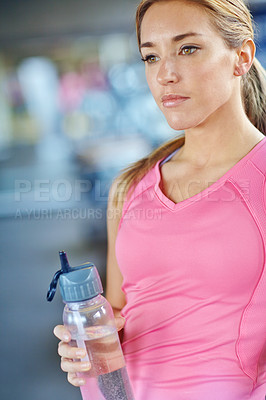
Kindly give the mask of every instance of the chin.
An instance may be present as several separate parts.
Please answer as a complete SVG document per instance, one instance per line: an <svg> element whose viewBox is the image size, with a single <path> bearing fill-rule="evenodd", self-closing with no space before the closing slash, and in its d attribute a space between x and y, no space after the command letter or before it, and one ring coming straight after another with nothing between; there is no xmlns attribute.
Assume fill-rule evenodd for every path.
<svg viewBox="0 0 266 400"><path fill-rule="evenodd" d="M197 122L195 121L187 121L181 120L179 117L178 119L166 118L168 125L173 129L177 131L181 131L196 127L194 126L197 126Z"/></svg>
<svg viewBox="0 0 266 400"><path fill-rule="evenodd" d="M164 115L169 126L173 129L178 131L182 131L191 129L201 125L202 124L208 119L208 115L205 114L207 113L197 113L197 115L194 114L196 113L164 113ZM189 116L188 118L188 114L190 114Z"/></svg>

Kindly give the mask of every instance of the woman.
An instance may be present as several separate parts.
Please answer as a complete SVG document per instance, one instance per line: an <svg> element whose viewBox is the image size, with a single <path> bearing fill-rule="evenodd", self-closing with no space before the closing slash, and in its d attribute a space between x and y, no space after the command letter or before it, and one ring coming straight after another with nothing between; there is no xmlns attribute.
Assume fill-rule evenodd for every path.
<svg viewBox="0 0 266 400"><path fill-rule="evenodd" d="M145 64L147 81L155 100L173 129L184 131L184 136L172 140L126 170L112 185L108 207L107 297L116 312L118 330L123 328L123 349L136 400L264 400L266 392L266 294L265 247L266 233L265 190L266 158L265 78L264 71L256 59L251 17L242 0L143 0L137 10L137 34L141 56ZM77 349L68 347L69 333L59 325L54 332L60 340L59 353L62 357L62 369L67 372L69 381L77 386L83 383L74 373L90 367L86 364L70 361L83 355Z"/></svg>

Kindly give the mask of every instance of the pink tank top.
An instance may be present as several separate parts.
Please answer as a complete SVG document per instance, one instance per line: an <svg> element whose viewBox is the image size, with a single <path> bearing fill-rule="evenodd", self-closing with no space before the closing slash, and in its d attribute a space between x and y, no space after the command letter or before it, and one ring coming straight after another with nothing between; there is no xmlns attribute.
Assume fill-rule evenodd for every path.
<svg viewBox="0 0 266 400"><path fill-rule="evenodd" d="M266 392L266 279L265 262L266 228L265 178L266 174L266 138L260 142L242 159L215 183L195 196L176 204L164 195L160 188L160 160L141 181L125 204L116 242L116 256L124 279L122 288L125 293L127 303L122 312L126 320L122 345L136 400L264 400Z"/></svg>

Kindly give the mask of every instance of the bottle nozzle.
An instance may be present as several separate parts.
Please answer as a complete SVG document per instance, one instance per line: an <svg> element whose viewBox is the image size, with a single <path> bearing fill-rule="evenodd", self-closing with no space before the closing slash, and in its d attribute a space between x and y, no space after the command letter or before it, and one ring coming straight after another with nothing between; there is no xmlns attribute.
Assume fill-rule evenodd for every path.
<svg viewBox="0 0 266 400"><path fill-rule="evenodd" d="M60 251L59 253L61 265L61 270L60 270L56 272L50 285L49 288L47 295L47 299L48 301L52 301L54 297L56 290L58 280L61 274L70 272L72 269L69 264L67 257L67 255L65 251Z"/></svg>
<svg viewBox="0 0 266 400"><path fill-rule="evenodd" d="M61 268L64 273L68 272L72 269L71 268L68 261L67 255L65 251L60 251L59 254L60 258Z"/></svg>

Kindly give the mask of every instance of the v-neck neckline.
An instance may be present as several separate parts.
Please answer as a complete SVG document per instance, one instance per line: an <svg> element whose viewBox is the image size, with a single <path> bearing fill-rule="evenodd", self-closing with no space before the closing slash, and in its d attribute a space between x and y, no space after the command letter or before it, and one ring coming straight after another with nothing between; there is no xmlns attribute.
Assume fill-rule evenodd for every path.
<svg viewBox="0 0 266 400"><path fill-rule="evenodd" d="M176 150L168 156L158 161L155 166L156 181L154 189L157 196L161 203L167 208L173 211L177 211L203 198L223 185L226 180L231 176L249 160L253 154L261 148L266 142L266 137L260 141L241 159L224 174L215 182L197 194L190 197L177 203L168 198L163 192L160 187L160 185L162 178L160 167L163 163L169 160L179 149Z"/></svg>

